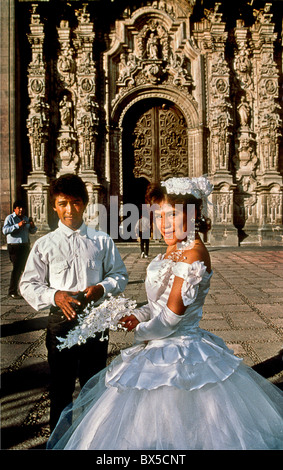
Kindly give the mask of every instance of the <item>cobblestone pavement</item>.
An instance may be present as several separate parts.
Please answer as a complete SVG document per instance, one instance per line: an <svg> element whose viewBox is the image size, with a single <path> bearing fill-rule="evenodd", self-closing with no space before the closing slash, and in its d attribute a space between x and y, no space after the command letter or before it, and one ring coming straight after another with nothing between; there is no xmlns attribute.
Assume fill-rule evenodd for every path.
<svg viewBox="0 0 283 470"><path fill-rule="evenodd" d="M238 356L242 357L246 364L253 367L283 390L282 358L279 353L282 348L283 336L283 247L254 247L216 248L210 247L210 251L214 272L211 283L211 288L205 303L203 319L200 326L222 337ZM49 401L48 394L49 372L46 357L45 338L48 310L36 312L23 300L13 300L7 296L11 267L7 252L1 249L1 321L2 325L1 354L1 415L1 448L7 450L44 449L49 435L48 421L49 417ZM146 299L143 282L148 263L159 251L164 251L164 247L155 244L150 247L150 255L148 259L140 259L138 245L117 245L128 270L130 281L124 294L142 304ZM131 344L132 334L121 332L110 333L109 360L121 350Z"/></svg>

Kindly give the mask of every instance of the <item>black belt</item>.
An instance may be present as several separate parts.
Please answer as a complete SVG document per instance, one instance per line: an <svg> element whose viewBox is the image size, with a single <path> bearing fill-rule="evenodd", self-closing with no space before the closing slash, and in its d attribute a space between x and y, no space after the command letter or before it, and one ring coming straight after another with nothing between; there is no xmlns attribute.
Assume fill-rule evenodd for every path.
<svg viewBox="0 0 283 470"><path fill-rule="evenodd" d="M8 243L9 246L28 246L31 244L27 243Z"/></svg>

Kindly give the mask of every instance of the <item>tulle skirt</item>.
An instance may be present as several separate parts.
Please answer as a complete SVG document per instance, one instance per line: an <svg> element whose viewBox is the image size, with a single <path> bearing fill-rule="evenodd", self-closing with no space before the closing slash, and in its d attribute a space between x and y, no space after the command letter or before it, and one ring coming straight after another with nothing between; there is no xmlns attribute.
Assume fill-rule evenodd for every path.
<svg viewBox="0 0 283 470"><path fill-rule="evenodd" d="M283 394L279 389L250 368L241 363L237 369L225 380L214 383L208 383L200 388L189 390L166 385L151 390L132 388L120 389L114 386L105 386L106 368L95 376L85 385L74 404L63 412L56 428L48 441L47 449L83 450L279 450L283 450Z"/></svg>

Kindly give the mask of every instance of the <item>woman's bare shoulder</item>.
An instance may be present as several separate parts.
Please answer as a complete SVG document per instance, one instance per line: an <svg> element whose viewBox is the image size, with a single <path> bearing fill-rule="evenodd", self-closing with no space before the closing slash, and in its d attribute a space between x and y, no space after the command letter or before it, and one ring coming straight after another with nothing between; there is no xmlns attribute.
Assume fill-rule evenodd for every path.
<svg viewBox="0 0 283 470"><path fill-rule="evenodd" d="M206 267L207 267L207 271L210 272L211 270L211 263L210 256L207 249L203 243L197 243L193 248L185 250L182 257L182 258L179 260L188 264L191 264L196 261L203 261Z"/></svg>

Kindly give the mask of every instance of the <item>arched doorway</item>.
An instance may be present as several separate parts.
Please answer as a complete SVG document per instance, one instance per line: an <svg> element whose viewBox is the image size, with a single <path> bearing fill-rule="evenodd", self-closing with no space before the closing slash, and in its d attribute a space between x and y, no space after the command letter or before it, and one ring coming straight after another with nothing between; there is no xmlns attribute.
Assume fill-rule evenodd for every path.
<svg viewBox="0 0 283 470"><path fill-rule="evenodd" d="M171 176L187 176L189 172L188 155L188 131L185 119L179 108L173 103L168 100L159 98L152 98L139 101L130 108L124 117L122 146L123 150L123 203L129 202L139 205L143 203L146 189L149 182L164 180Z"/></svg>

